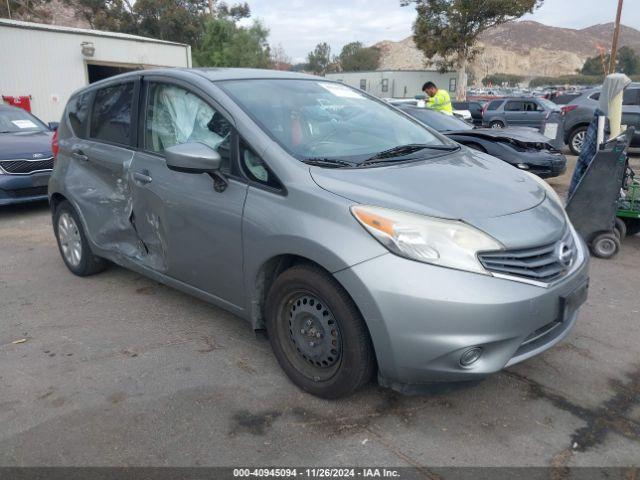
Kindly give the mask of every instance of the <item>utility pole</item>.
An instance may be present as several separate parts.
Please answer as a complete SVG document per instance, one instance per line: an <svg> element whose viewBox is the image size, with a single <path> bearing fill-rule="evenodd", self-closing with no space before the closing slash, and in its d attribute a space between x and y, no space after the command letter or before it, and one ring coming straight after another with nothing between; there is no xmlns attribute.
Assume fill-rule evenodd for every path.
<svg viewBox="0 0 640 480"><path fill-rule="evenodd" d="M618 0L618 4L616 17L614 30L611 50L609 70L609 74L613 73L615 72L616 58L618 42L619 33L620 29L621 16L623 4L623 0Z"/></svg>

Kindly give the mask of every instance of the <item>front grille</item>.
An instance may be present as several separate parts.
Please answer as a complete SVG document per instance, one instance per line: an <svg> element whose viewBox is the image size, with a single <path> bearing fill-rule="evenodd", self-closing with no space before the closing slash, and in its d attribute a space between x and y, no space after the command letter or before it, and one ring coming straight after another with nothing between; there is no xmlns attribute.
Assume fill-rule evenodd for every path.
<svg viewBox="0 0 640 480"><path fill-rule="evenodd" d="M42 159L43 160L6 160L0 161L0 166L7 174L28 174L33 172L53 169L53 157Z"/></svg>
<svg viewBox="0 0 640 480"><path fill-rule="evenodd" d="M484 267L491 272L504 275L518 277L539 282L548 283L557 279L566 274L576 260L577 254L577 247L569 228L562 239L554 243L538 247L480 254L479 258Z"/></svg>
<svg viewBox="0 0 640 480"><path fill-rule="evenodd" d="M6 191L6 193L13 197L18 198L37 196L47 195L48 191L48 186L42 186L40 187L32 187Z"/></svg>

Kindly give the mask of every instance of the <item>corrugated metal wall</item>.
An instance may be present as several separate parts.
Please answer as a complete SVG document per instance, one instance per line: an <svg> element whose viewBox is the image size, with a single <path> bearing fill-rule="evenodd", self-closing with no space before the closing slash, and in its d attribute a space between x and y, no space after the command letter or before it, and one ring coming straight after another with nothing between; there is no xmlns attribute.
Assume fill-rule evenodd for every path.
<svg viewBox="0 0 640 480"><path fill-rule="evenodd" d="M21 95L32 95L32 112L44 121L59 121L64 107L72 92L88 83L86 61L93 63L109 63L121 66L163 66L186 67L191 66L191 52L188 46L154 43L129 39L113 38L82 34L11 27L0 24L0 94L16 96ZM95 55L86 59L81 52L81 45L83 41L92 42L95 47Z"/></svg>
<svg viewBox="0 0 640 480"><path fill-rule="evenodd" d="M367 72L347 72L326 74L326 78L341 81L350 86L363 89L372 94L382 98L411 98L422 93L421 89L423 84L428 81L432 81L440 88L455 91L456 72L441 73L436 71L371 71ZM362 88L365 84L367 88Z"/></svg>

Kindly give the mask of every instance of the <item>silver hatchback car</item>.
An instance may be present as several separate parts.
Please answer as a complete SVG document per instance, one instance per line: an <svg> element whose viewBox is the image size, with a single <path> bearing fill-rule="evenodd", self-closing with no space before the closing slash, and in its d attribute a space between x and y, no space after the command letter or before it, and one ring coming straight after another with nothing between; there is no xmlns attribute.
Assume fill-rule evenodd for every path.
<svg viewBox="0 0 640 480"><path fill-rule="evenodd" d="M328 398L347 396L376 375L380 384L406 393L432 381L475 380L538 354L560 341L573 326L588 288L588 255L555 194L543 181L490 156L456 144L384 102L342 84L307 75L259 70L208 69L200 70L153 70L126 74L95 83L75 93L67 104L54 144L56 160L49 187L54 229L64 263L74 274L84 276L102 271L108 260L217 305L245 318L254 329L266 329L277 360L293 382L309 393Z"/></svg>

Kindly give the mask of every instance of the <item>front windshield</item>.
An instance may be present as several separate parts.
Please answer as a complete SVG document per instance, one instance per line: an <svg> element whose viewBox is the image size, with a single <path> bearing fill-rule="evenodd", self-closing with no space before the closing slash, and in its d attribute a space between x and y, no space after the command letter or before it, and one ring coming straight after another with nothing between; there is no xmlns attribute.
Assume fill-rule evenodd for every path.
<svg viewBox="0 0 640 480"><path fill-rule="evenodd" d="M34 132L46 130L46 127L37 119L22 109L16 108L11 108L9 109L0 109L0 133Z"/></svg>
<svg viewBox="0 0 640 480"><path fill-rule="evenodd" d="M402 110L426 125L440 132L470 130L474 127L454 116L426 109L416 108L403 108Z"/></svg>
<svg viewBox="0 0 640 480"><path fill-rule="evenodd" d="M455 145L444 138L412 121L390 106L374 100L352 88L340 84L314 80L258 79L256 80L228 81L219 84L261 127L285 149L300 160L317 159L331 159L359 163L380 152L404 145L426 145L438 147Z"/></svg>

